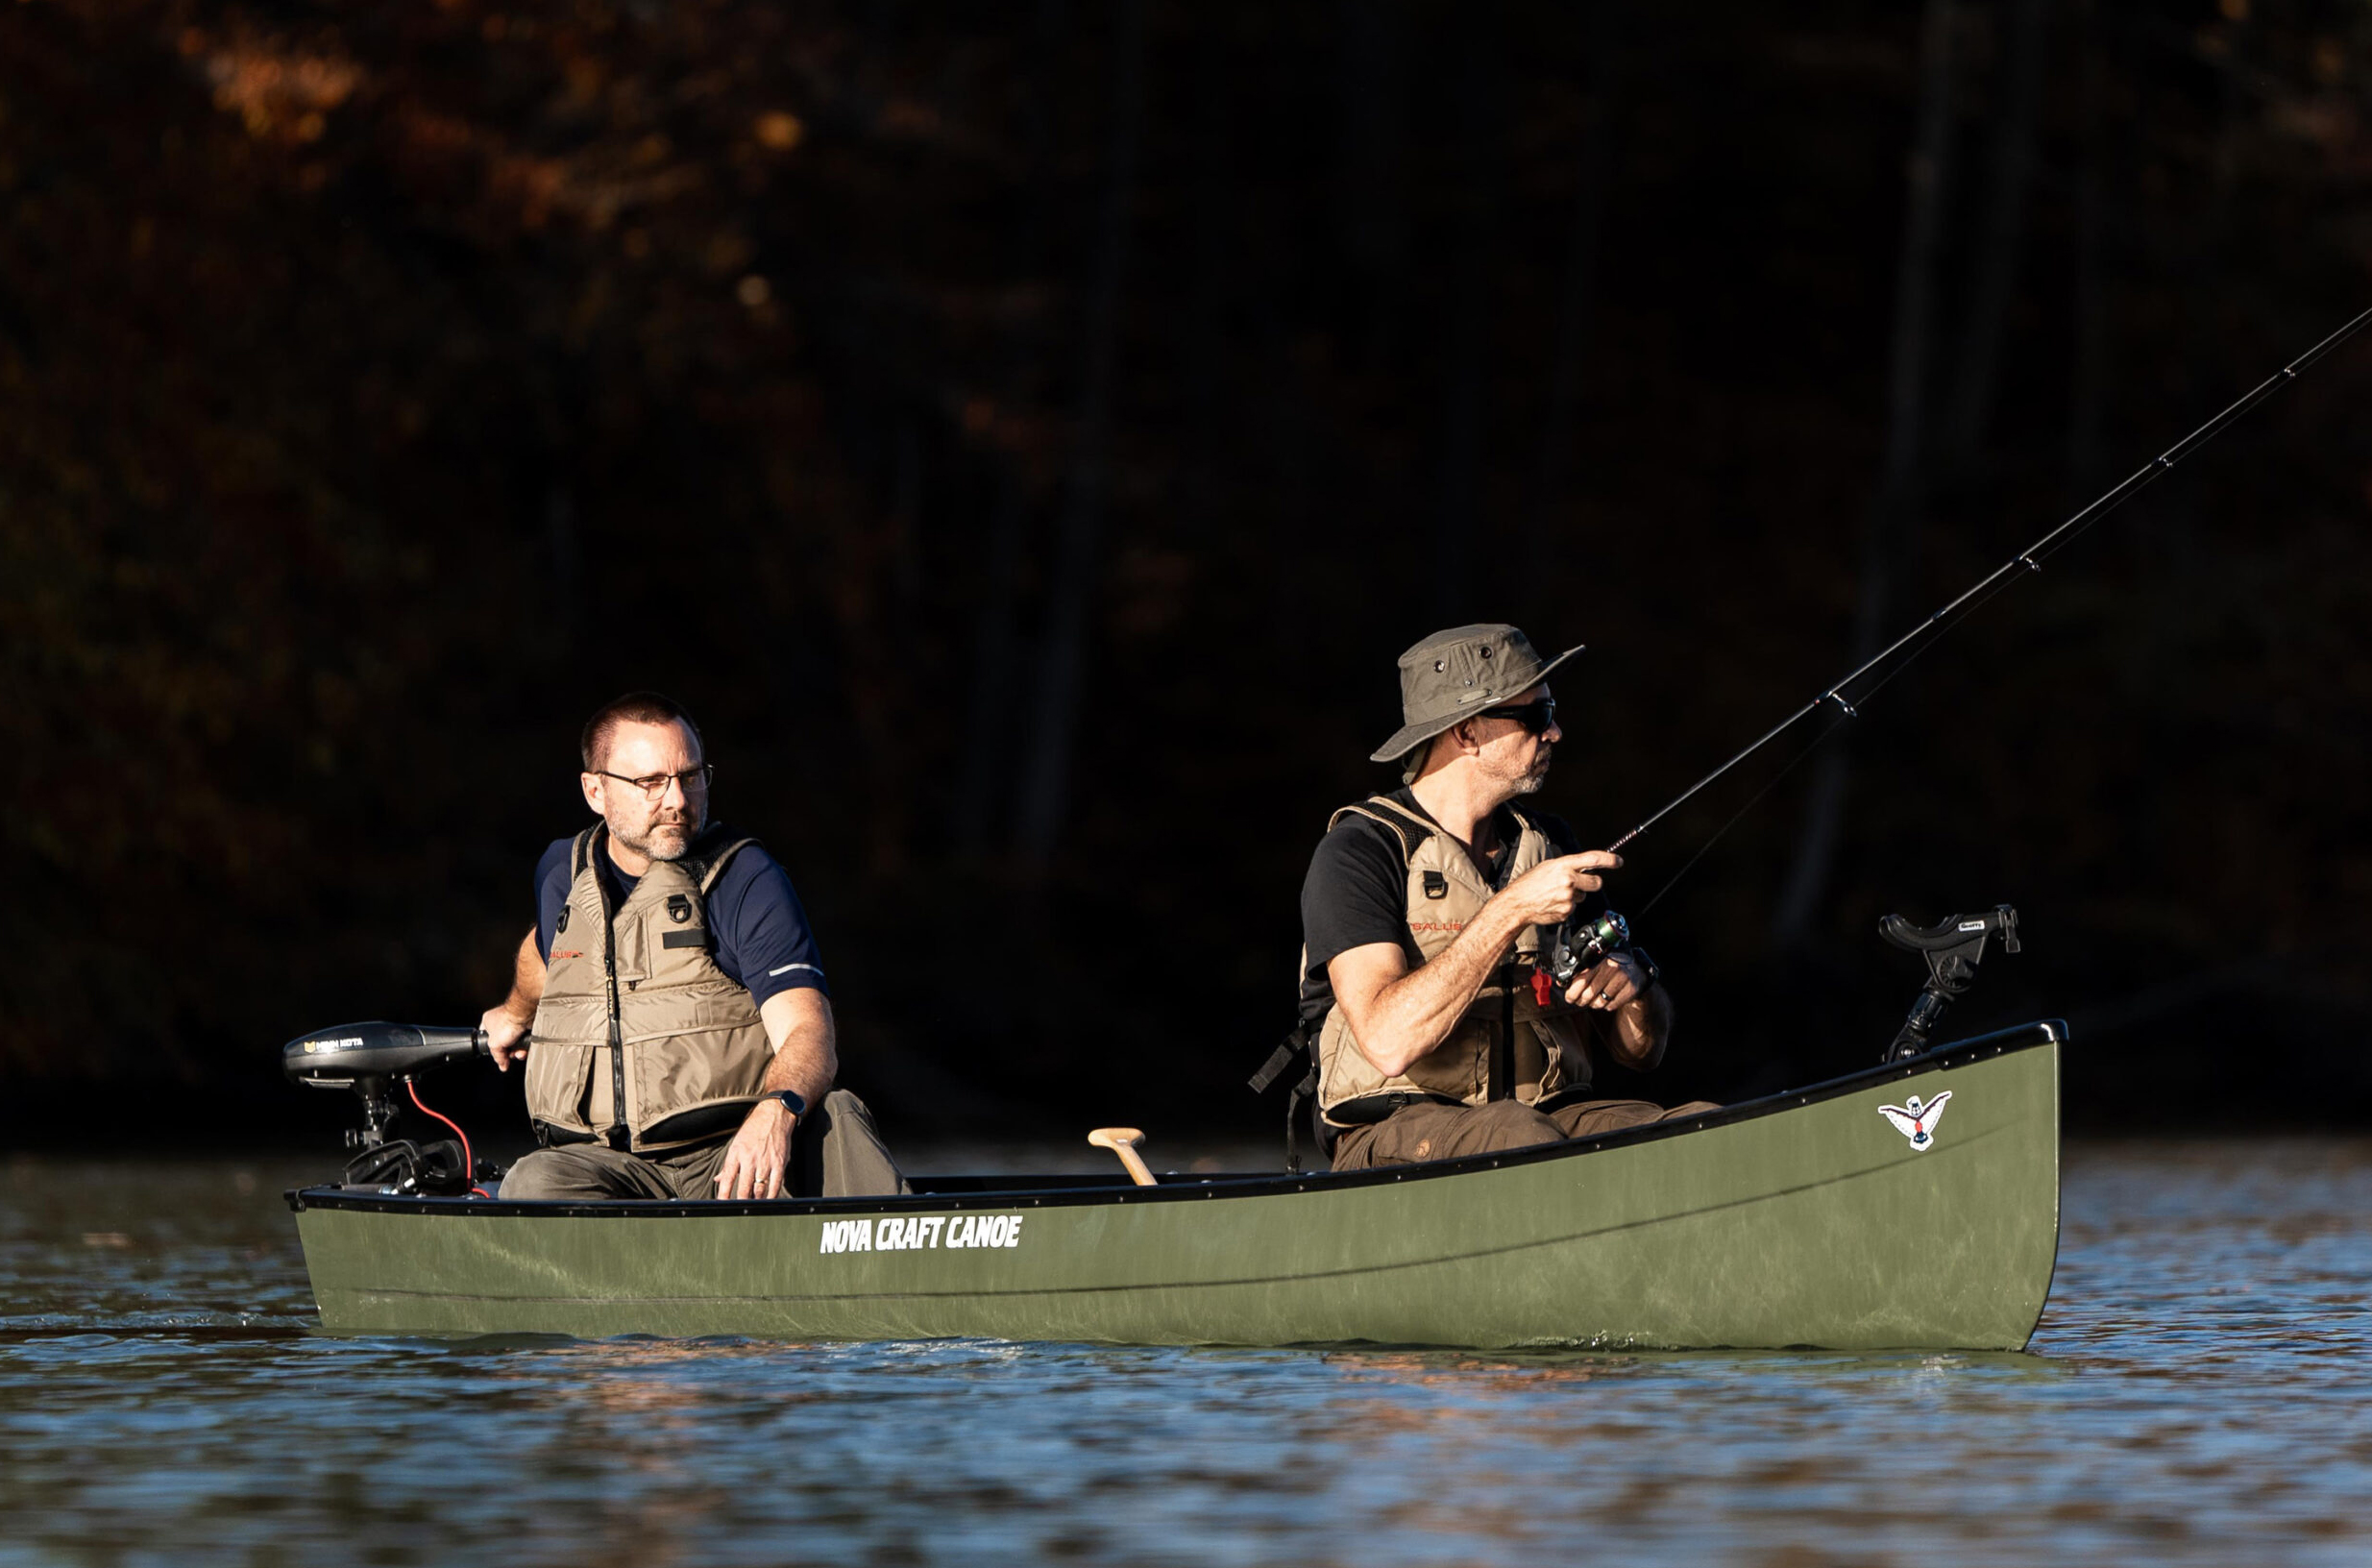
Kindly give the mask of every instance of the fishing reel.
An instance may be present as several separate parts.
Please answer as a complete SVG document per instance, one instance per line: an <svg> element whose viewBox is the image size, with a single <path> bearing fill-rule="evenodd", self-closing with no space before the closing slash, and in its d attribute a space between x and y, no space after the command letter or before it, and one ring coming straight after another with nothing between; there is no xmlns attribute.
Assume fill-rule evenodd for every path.
<svg viewBox="0 0 2372 1568"><path fill-rule="evenodd" d="M1532 971L1531 981L1535 1001L1545 1010L1579 975L1591 970L1609 956L1627 952L1640 960L1653 981L1654 966L1632 943L1630 930L1624 917L1610 910L1587 918L1577 913L1559 925L1547 960Z"/></svg>
<svg viewBox="0 0 2372 1568"><path fill-rule="evenodd" d="M1559 989L1571 984L1577 976L1594 968L1611 954L1630 950L1631 934L1626 918L1609 910L1586 919L1577 913L1558 927L1547 971Z"/></svg>
<svg viewBox="0 0 2372 1568"><path fill-rule="evenodd" d="M431 1068L489 1052L485 1032L471 1026L423 1026L373 1021L333 1026L290 1041L282 1047L282 1069L291 1081L313 1088L353 1090L363 1101L364 1127L346 1131L345 1147L359 1151L344 1169L343 1184L415 1193L467 1193L474 1176L461 1144L451 1139L425 1143L388 1137L388 1130L402 1110L396 1091Z"/></svg>
<svg viewBox="0 0 2372 1568"><path fill-rule="evenodd" d="M1883 917L1879 926L1881 937L1893 946L1920 953L1926 960L1930 978L1880 1061L1890 1063L1917 1057L1932 1047L1931 1034L1950 1000L1965 992L1972 983L1988 939L1999 935L2005 952L2020 952L2017 913L2011 905L2001 904L1982 915L1952 916L1927 928L1917 927L1896 913Z"/></svg>

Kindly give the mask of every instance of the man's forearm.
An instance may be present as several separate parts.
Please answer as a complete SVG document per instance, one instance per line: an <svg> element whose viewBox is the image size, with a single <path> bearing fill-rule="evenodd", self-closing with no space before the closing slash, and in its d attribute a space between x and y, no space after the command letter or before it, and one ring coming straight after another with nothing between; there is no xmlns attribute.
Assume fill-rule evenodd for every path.
<svg viewBox="0 0 2372 1568"><path fill-rule="evenodd" d="M818 1103L830 1091L836 1077L836 1065L828 1039L819 1040L814 1030L799 1030L781 1042L770 1064L764 1083L766 1091L790 1090L811 1106Z"/></svg>
<svg viewBox="0 0 2372 1568"><path fill-rule="evenodd" d="M1398 1076L1443 1041L1473 1003L1525 923L1498 909L1495 899L1440 954L1386 985L1376 994L1365 1030L1354 1028L1355 1040L1373 1065L1388 1076Z"/></svg>
<svg viewBox="0 0 2372 1568"><path fill-rule="evenodd" d="M530 928L515 955L512 988L499 1009L524 1024L531 1022L546 986L548 968L537 949L536 931Z"/></svg>
<svg viewBox="0 0 2372 1568"><path fill-rule="evenodd" d="M513 1061L523 1059L528 1048L528 1037L546 983L546 966L537 945L537 929L530 927L515 955L513 981L510 992L503 1001L481 1016L480 1025L493 1060L498 1068L506 1072Z"/></svg>
<svg viewBox="0 0 2372 1568"><path fill-rule="evenodd" d="M818 991L802 989L770 996L760 1004L760 1016L775 1049L761 1083L764 1091L790 1090L813 1108L831 1090L837 1066L834 1023L827 999ZM730 1144L715 1178L718 1197L772 1196L787 1190L787 1164L797 1119L781 1102L763 1098L751 1109Z"/></svg>
<svg viewBox="0 0 2372 1568"><path fill-rule="evenodd" d="M1617 1010L1613 1018L1615 1039L1611 1050L1617 1062L1629 1070L1650 1070L1659 1065L1670 1037L1674 1010L1668 991L1658 983L1644 995Z"/></svg>
<svg viewBox="0 0 2372 1568"><path fill-rule="evenodd" d="M796 991L770 997L760 1010L775 1050L762 1084L765 1091L791 1090L811 1106L819 1102L832 1090L837 1074L836 1026L828 1004L814 991Z"/></svg>

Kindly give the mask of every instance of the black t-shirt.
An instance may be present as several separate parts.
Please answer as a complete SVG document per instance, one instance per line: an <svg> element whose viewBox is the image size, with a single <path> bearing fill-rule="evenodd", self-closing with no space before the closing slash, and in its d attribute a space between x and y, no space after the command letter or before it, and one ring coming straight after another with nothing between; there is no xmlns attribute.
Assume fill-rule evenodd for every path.
<svg viewBox="0 0 2372 1568"><path fill-rule="evenodd" d="M1333 1005L1327 967L1332 958L1356 947L1381 943L1399 943L1410 969L1423 964L1423 955L1407 923L1406 863L1400 833L1365 815L1349 814L1323 839L1314 853L1301 894L1306 964L1301 985L1301 1017L1314 1021ZM1487 880L1494 890L1504 887L1520 828L1511 810L1503 807L1493 821L1498 851L1487 863ZM1560 819L1531 813L1558 853L1576 852L1578 846ZM1433 821L1405 787L1383 797L1427 823ZM1593 893L1584 898L1583 909L1594 913L1604 900Z"/></svg>

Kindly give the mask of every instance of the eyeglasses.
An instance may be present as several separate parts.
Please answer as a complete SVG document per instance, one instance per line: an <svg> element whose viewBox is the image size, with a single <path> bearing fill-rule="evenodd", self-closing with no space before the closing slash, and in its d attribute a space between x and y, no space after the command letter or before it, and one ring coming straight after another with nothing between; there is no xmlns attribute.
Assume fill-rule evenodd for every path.
<svg viewBox="0 0 2372 1568"><path fill-rule="evenodd" d="M1542 698L1529 703L1503 706L1480 710L1479 717L1505 718L1516 721L1530 734L1536 737L1544 735L1555 725L1555 702L1553 698Z"/></svg>
<svg viewBox="0 0 2372 1568"><path fill-rule="evenodd" d="M703 765L678 773L661 773L640 777L629 777L603 770L594 770L599 776L615 779L639 789L648 801L658 801L664 797L670 783L677 784L687 796L698 791L706 791L713 779L713 765Z"/></svg>

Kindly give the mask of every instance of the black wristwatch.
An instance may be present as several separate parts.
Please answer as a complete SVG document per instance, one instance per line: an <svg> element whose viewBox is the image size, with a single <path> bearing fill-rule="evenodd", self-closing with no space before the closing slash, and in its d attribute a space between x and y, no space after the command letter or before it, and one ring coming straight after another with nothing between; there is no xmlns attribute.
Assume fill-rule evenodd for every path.
<svg viewBox="0 0 2372 1568"><path fill-rule="evenodd" d="M1660 982L1660 970L1643 947L1632 946L1629 950L1629 955L1643 970L1643 979L1637 990L1636 995L1644 996Z"/></svg>
<svg viewBox="0 0 2372 1568"><path fill-rule="evenodd" d="M779 1101L795 1117L804 1115L808 1105L804 1099L795 1091L784 1090L767 1092L761 1095L762 1099Z"/></svg>

